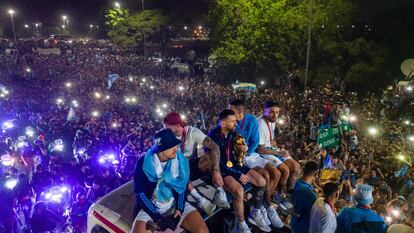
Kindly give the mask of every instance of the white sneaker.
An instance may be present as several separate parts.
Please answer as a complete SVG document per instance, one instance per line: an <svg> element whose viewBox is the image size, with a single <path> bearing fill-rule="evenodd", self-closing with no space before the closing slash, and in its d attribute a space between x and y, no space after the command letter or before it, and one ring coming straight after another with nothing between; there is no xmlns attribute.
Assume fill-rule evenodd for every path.
<svg viewBox="0 0 414 233"><path fill-rule="evenodd" d="M275 228L279 229L284 227L284 223L283 222L280 218L276 210L273 206L271 206L267 208L267 213L269 220L270 218L271 223Z"/></svg>
<svg viewBox="0 0 414 233"><path fill-rule="evenodd" d="M260 210L264 220L267 225L271 225L272 224L268 216L268 214L266 209L263 205L262 208Z"/></svg>
<svg viewBox="0 0 414 233"><path fill-rule="evenodd" d="M230 205L229 205L225 191L221 188L217 188L215 193L214 200L215 204L219 207L225 209L230 209Z"/></svg>
<svg viewBox="0 0 414 233"><path fill-rule="evenodd" d="M261 230L265 232L271 232L271 228L267 225L261 213L260 209L253 209L252 212L249 217L248 221L252 224L256 226Z"/></svg>
<svg viewBox="0 0 414 233"><path fill-rule="evenodd" d="M251 233L251 230L245 222L243 220L243 223L239 223L238 226L238 228L237 233Z"/></svg>
<svg viewBox="0 0 414 233"><path fill-rule="evenodd" d="M212 203L208 200L206 198L202 198L200 202L198 203L198 207L208 215L209 215L209 216L213 214L216 208L216 205Z"/></svg>

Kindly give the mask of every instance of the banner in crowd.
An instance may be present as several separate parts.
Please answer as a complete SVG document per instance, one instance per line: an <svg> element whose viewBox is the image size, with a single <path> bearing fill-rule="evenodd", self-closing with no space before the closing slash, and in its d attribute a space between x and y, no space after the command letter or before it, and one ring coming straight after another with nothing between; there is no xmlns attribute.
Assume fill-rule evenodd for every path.
<svg viewBox="0 0 414 233"><path fill-rule="evenodd" d="M72 106L71 106L68 113L66 120L69 121L74 121L76 120L76 116L75 111Z"/></svg>
<svg viewBox="0 0 414 233"><path fill-rule="evenodd" d="M255 84L251 83L240 83L236 82L235 84L232 84L233 89L238 90L252 91L256 91L257 88Z"/></svg>
<svg viewBox="0 0 414 233"><path fill-rule="evenodd" d="M172 69L178 69L176 70L180 73L189 73L190 71L190 66L188 64L184 63L175 62L174 64L169 67Z"/></svg>
<svg viewBox="0 0 414 233"><path fill-rule="evenodd" d="M340 141L341 134L346 131L350 131L352 126L348 123L342 123L336 126L332 126L329 128L322 128L318 130L318 136L317 143L323 148L330 148L334 147L338 148Z"/></svg>
<svg viewBox="0 0 414 233"><path fill-rule="evenodd" d="M117 74L108 74L108 80L107 78L108 84L108 90L111 89L111 88L113 84L119 77L119 75Z"/></svg>

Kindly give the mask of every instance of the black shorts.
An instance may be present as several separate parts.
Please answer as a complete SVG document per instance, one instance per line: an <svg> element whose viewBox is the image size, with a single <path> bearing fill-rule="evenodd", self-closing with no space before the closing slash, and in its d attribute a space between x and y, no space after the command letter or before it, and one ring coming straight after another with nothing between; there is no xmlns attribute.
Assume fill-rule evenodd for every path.
<svg viewBox="0 0 414 233"><path fill-rule="evenodd" d="M193 158L189 160L190 172L190 181L194 181L203 177L209 175L209 173L202 173L198 168L199 158Z"/></svg>
<svg viewBox="0 0 414 233"><path fill-rule="evenodd" d="M243 166L245 167L241 167L237 166L233 168L239 171L244 174L247 174L251 169L247 167ZM222 173L223 178L227 176L230 176L230 174Z"/></svg>

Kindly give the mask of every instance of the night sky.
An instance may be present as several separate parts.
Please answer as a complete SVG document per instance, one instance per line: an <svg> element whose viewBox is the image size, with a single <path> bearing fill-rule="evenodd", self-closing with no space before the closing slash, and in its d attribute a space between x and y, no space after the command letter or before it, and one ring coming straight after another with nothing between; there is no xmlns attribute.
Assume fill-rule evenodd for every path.
<svg viewBox="0 0 414 233"><path fill-rule="evenodd" d="M0 18L0 26L7 31L10 26L10 17L7 13L8 9L13 8L16 12L14 18L17 32L22 28L25 24L29 24L35 22L40 22L46 26L57 26L62 24L62 14L68 15L70 27L81 33L88 31L89 25L103 24L103 13L114 5L115 0L0 0L0 7L1 11ZM208 5L204 0L145 0L145 8L163 8L170 12L177 12L183 15L194 24L203 24L203 15L206 13ZM122 7L127 8L131 11L141 10L141 0L119 0Z"/></svg>

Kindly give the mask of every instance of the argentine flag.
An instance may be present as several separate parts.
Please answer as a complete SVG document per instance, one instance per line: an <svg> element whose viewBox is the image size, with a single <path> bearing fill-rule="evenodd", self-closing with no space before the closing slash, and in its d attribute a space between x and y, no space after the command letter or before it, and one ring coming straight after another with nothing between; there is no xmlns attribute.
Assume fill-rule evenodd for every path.
<svg viewBox="0 0 414 233"><path fill-rule="evenodd" d="M108 77L107 82L108 80L108 90L111 89L111 88L113 84L119 77L119 75L117 74L109 74Z"/></svg>

